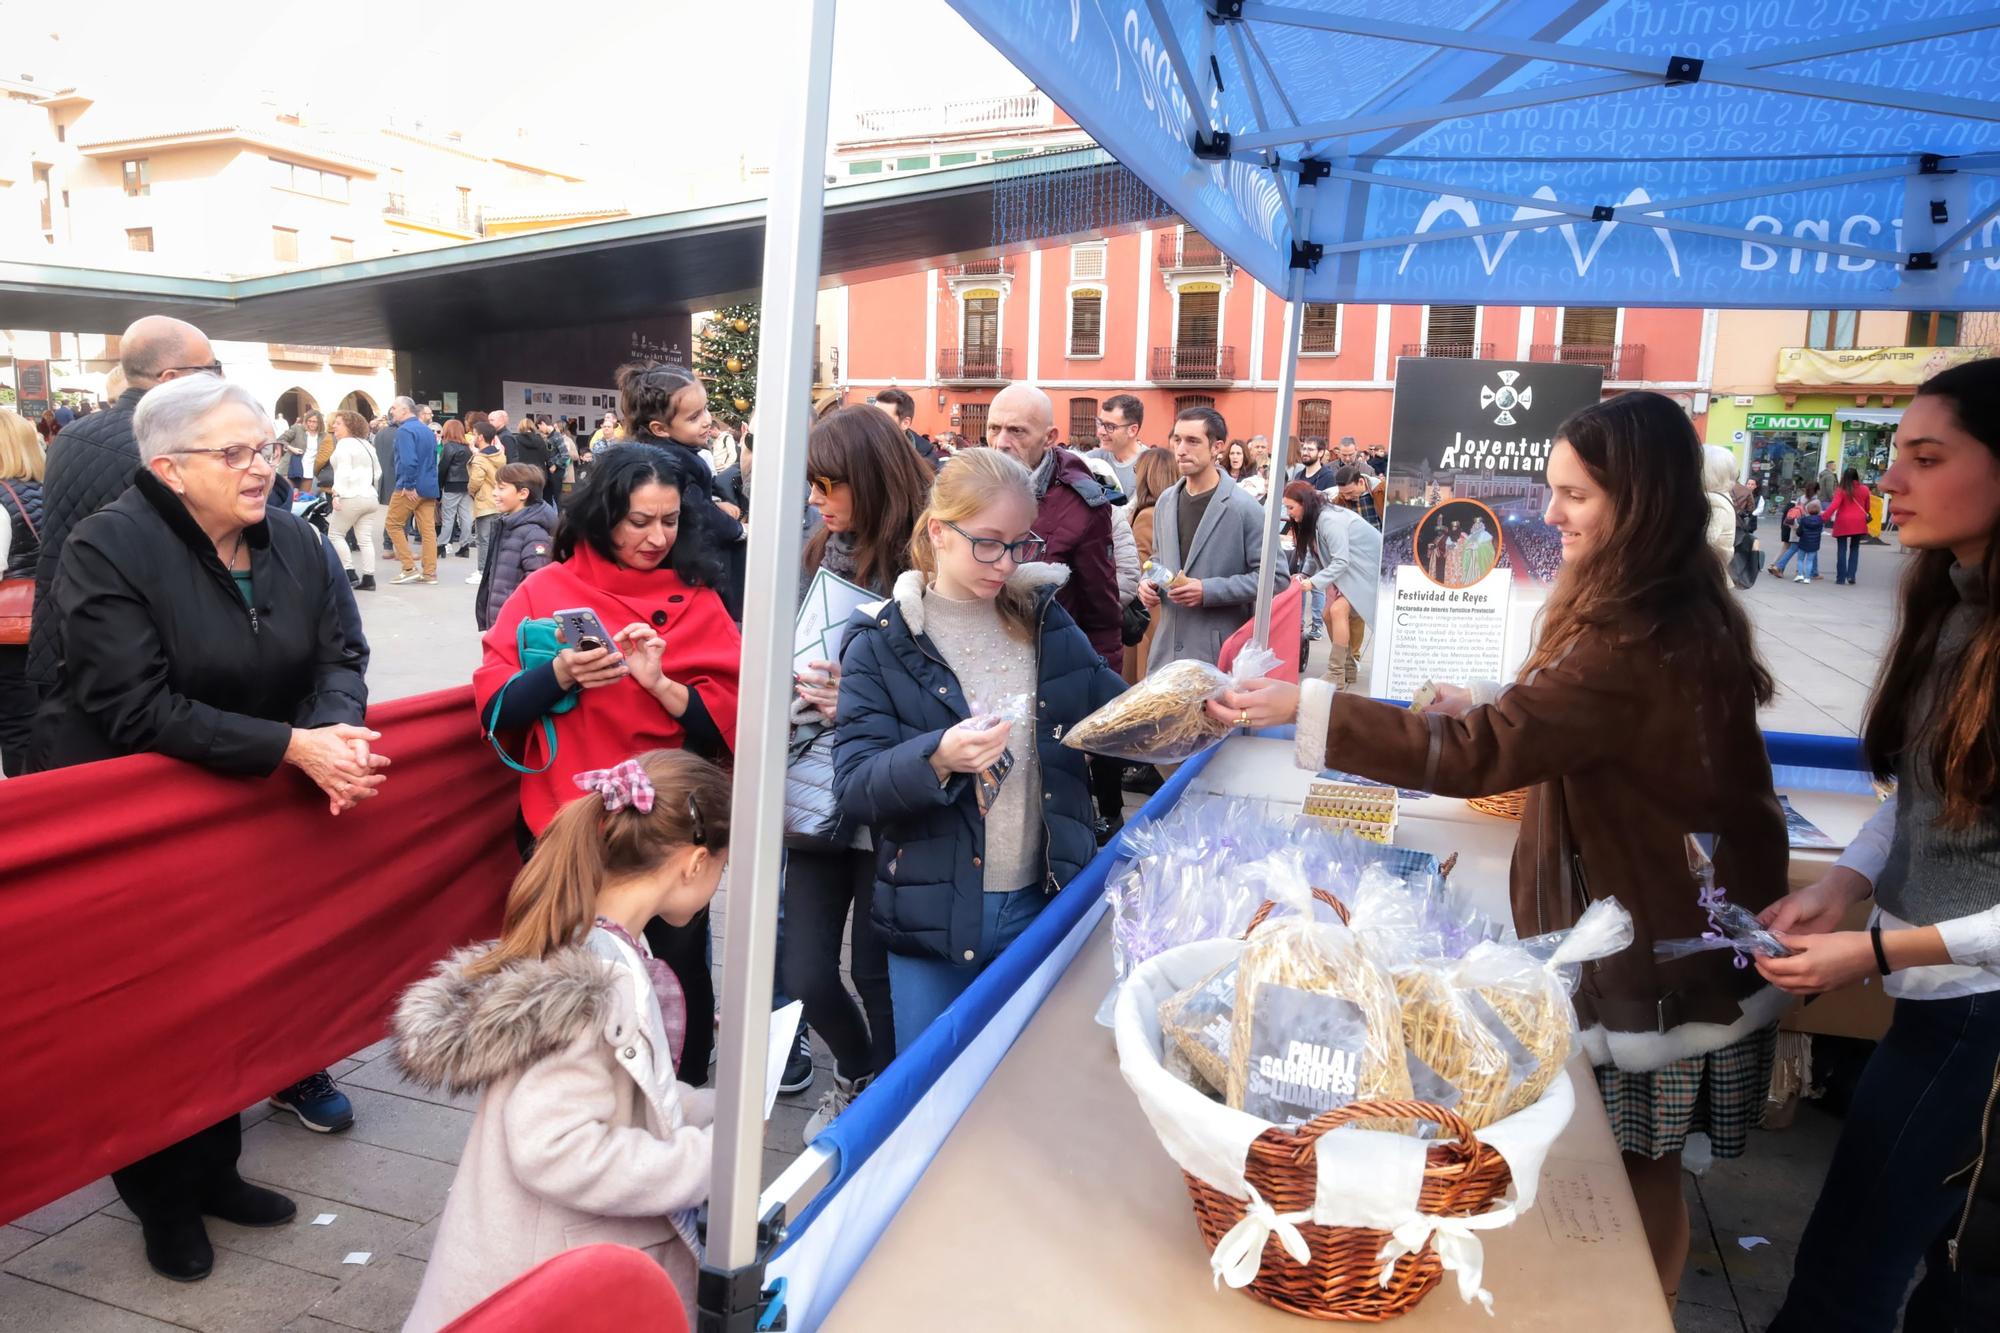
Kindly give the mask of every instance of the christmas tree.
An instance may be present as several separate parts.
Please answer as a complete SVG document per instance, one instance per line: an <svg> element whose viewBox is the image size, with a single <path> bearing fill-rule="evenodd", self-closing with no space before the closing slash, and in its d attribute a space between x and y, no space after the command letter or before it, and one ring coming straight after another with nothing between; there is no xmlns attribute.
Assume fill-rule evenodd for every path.
<svg viewBox="0 0 2000 1333"><path fill-rule="evenodd" d="M707 388L710 410L716 419L734 431L746 423L756 403L756 359L759 333L759 307L753 303L728 306L715 311L703 324L695 354L695 369Z"/></svg>

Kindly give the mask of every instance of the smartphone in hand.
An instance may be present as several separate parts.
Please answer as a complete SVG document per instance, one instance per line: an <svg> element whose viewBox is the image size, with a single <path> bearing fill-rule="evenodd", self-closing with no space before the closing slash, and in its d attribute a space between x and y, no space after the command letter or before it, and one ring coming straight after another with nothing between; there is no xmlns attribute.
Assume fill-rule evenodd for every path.
<svg viewBox="0 0 2000 1333"><path fill-rule="evenodd" d="M554 617L560 627L565 644L581 653L611 647L612 640L595 611L587 607L555 611Z"/></svg>

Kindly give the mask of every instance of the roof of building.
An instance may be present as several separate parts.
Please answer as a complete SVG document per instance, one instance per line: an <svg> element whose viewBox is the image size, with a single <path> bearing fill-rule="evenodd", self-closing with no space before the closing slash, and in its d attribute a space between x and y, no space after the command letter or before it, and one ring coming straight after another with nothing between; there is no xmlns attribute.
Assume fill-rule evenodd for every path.
<svg viewBox="0 0 2000 1333"><path fill-rule="evenodd" d="M235 281L179 278L0 261L0 293L13 327L116 333L142 314L163 313L190 319L215 338L409 348L447 343L472 326L491 332L618 320L701 309L755 293L761 280L765 201L753 200L650 216L632 217ZM1125 172L1102 150L1086 149L1032 158L844 183L827 190L821 265L822 283L856 282L969 258L994 249L996 186L1020 177L1077 173L1065 196L1123 200L1128 192L1101 188ZM1062 224L1074 230L1009 233L1012 246L1158 223L1157 215L1111 217L1108 203L1086 219L1078 215Z"/></svg>

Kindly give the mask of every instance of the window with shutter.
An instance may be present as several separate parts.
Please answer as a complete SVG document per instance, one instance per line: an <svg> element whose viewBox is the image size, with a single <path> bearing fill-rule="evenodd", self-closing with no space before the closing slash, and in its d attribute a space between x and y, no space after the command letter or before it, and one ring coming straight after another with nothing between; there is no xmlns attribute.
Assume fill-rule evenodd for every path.
<svg viewBox="0 0 2000 1333"><path fill-rule="evenodd" d="M967 403L960 406L960 434L968 441L978 444L985 442L988 403Z"/></svg>
<svg viewBox="0 0 2000 1333"><path fill-rule="evenodd" d="M1314 437L1324 439L1331 436L1331 401L1327 399L1304 399L1298 403L1298 420L1294 434L1300 438Z"/></svg>
<svg viewBox="0 0 2000 1333"><path fill-rule="evenodd" d="M1423 349L1424 356L1470 358L1476 356L1477 307L1473 305L1432 305L1427 310Z"/></svg>
<svg viewBox="0 0 2000 1333"><path fill-rule="evenodd" d="M1071 296L1069 351L1070 357L1095 357L1103 355L1103 294L1100 290L1084 288L1073 292Z"/></svg>
<svg viewBox="0 0 2000 1333"><path fill-rule="evenodd" d="M1584 347L1608 347L1616 343L1617 311L1616 307L1566 307L1562 313L1561 343L1565 348Z"/></svg>
<svg viewBox="0 0 2000 1333"><path fill-rule="evenodd" d="M1067 440L1071 447L1078 450L1085 450L1096 447L1096 424L1098 401L1093 398L1070 398L1069 403L1069 430Z"/></svg>
<svg viewBox="0 0 2000 1333"><path fill-rule="evenodd" d="M1106 275L1107 247L1105 243L1099 243L1074 246L1071 250L1071 279L1075 281L1091 281L1100 280Z"/></svg>
<svg viewBox="0 0 2000 1333"><path fill-rule="evenodd" d="M1853 349L1856 345L1858 311L1832 311L1816 310L1809 312L1807 346L1816 349Z"/></svg>
<svg viewBox="0 0 2000 1333"><path fill-rule="evenodd" d="M1179 395L1175 400L1175 409L1177 413L1193 408L1214 408L1215 400L1212 395L1202 394Z"/></svg>
<svg viewBox="0 0 2000 1333"><path fill-rule="evenodd" d="M1212 348L1217 344L1219 333L1219 307L1220 293L1216 291L1184 291L1180 294L1177 333L1177 342L1183 353L1200 348Z"/></svg>
<svg viewBox="0 0 2000 1333"><path fill-rule="evenodd" d="M1329 354L1338 350L1339 306L1334 304L1308 304L1304 310L1300 349L1303 354Z"/></svg>

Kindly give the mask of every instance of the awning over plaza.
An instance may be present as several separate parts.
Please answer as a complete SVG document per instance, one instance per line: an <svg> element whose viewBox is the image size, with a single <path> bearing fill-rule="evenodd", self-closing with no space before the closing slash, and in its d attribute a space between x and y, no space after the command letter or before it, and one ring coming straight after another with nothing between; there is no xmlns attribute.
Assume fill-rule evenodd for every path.
<svg viewBox="0 0 2000 1333"><path fill-rule="evenodd" d="M1834 6L1799 0L1728 6L1700 0L1149 0L951 0L953 7L1193 226L1264 283L1282 291L1295 254L1310 262L1304 300L1565 305L1981 309L2000 304L2000 104L1990 93L2000 72L2000 8L1966 0L1854 0Z"/></svg>
<svg viewBox="0 0 2000 1333"><path fill-rule="evenodd" d="M602 322L701 309L757 292L763 258L766 202L755 200L620 220L236 281L179 278L0 261L0 327L114 334L145 313L173 314L197 323L213 337L247 341L324 343L363 347L425 347L468 335ZM995 190L1031 179L1089 204L1089 232L1156 219L1162 206L1102 150L1085 149L837 186L827 190L821 286L864 280L988 250L996 241ZM1056 239L1058 234L1031 226L1009 242Z"/></svg>

